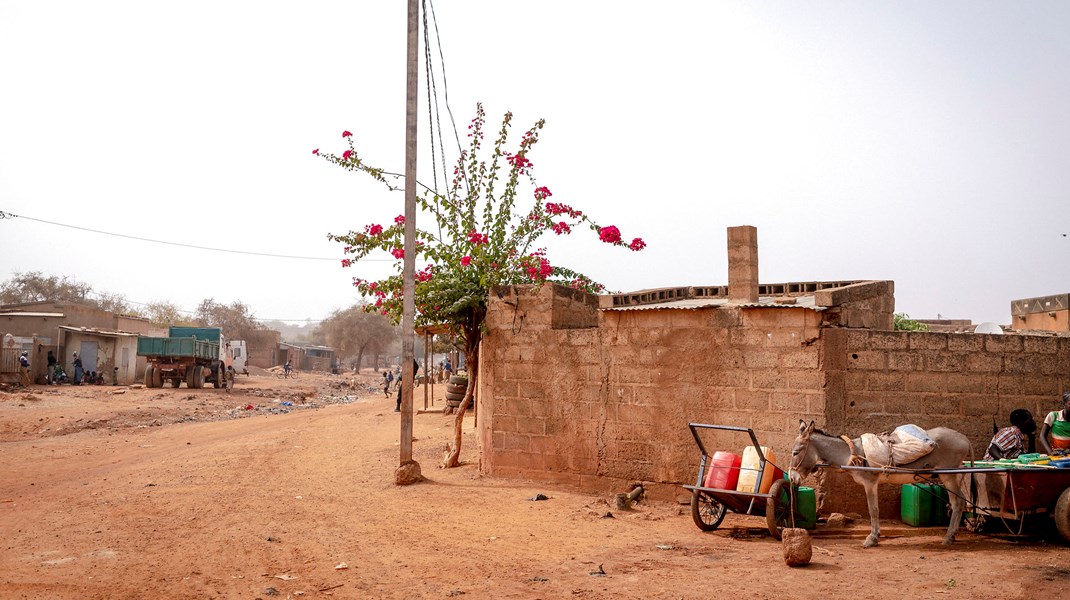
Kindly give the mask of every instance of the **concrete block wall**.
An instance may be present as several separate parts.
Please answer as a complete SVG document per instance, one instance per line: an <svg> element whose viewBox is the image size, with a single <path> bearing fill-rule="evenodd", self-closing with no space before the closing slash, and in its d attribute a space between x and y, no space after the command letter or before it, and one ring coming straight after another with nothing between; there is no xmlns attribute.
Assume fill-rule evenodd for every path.
<svg viewBox="0 0 1070 600"><path fill-rule="evenodd" d="M694 480L700 454L687 426L690 421L752 427L764 445L772 446L786 464L798 417L819 418L824 414L824 380L820 371L819 312L797 307L603 311L595 327L588 327L590 298L550 284L541 288L503 288L491 294L483 352L480 430L482 469L489 474L573 483L587 489L614 489L634 480L666 483L664 494L681 492L677 485ZM738 433L704 437L709 449L742 450L749 440Z"/></svg>
<svg viewBox="0 0 1070 600"><path fill-rule="evenodd" d="M1009 413L1016 408L1029 408L1039 423L1048 412L1058 409L1061 390L1070 389L1070 337L996 335L827 329L822 332L825 342L826 411L824 428L830 433L856 436L861 433L886 431L908 422L927 428L944 425L969 436L977 459L981 458L992 435L993 418L1001 427L1009 424ZM827 491L834 504L865 513L865 505L860 488L844 476L833 476ZM889 486L882 494L882 512L897 509L898 486Z"/></svg>

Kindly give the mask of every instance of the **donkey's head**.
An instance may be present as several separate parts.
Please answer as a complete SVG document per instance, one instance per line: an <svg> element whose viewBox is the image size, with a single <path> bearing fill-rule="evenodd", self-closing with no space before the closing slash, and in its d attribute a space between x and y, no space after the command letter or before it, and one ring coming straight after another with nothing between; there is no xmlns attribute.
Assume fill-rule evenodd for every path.
<svg viewBox="0 0 1070 600"><path fill-rule="evenodd" d="M815 471L816 467L821 461L817 448L811 444L811 437L815 430L815 422L811 420L808 424L800 418L799 427L799 434L793 444L791 460L789 467L789 478L794 485L799 485L803 479Z"/></svg>

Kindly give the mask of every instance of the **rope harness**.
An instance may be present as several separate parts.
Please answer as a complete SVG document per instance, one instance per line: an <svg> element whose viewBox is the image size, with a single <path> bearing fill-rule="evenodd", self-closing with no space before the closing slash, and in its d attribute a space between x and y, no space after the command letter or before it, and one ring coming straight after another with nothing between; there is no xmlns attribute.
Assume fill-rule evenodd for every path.
<svg viewBox="0 0 1070 600"><path fill-rule="evenodd" d="M866 466L866 459L863 455L859 453L852 439L846 435L841 435L840 439L846 443L850 452L850 458L848 462L848 466Z"/></svg>

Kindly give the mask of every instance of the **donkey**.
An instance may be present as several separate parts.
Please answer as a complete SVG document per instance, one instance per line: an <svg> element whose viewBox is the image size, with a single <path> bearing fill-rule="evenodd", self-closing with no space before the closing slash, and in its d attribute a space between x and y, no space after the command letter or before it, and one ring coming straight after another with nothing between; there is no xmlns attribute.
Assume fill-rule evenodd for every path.
<svg viewBox="0 0 1070 600"><path fill-rule="evenodd" d="M877 471L847 470L851 477L865 489L871 522L871 531L863 544L864 549L877 545L880 533L878 502L878 484L885 482L900 484L909 484L933 478L938 478L948 490L952 509L951 521L943 541L945 545L953 543L964 507L963 478L952 474L926 476L918 470L959 468L972 451L970 443L966 436L956 431L938 426L925 432L938 445L932 452L911 463L900 465L889 471ZM855 438L849 443L843 438L829 435L816 428L812 420L808 425L800 419L800 432L794 443L789 471L789 476L795 485L815 471L818 464L824 463L834 467L857 464L865 460L854 451L862 447L860 438ZM876 468L883 465L868 465Z"/></svg>

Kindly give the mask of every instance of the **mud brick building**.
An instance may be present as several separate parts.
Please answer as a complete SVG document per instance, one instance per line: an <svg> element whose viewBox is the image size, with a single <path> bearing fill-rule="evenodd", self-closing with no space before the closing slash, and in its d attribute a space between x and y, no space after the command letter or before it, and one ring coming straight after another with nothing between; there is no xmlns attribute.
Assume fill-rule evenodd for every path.
<svg viewBox="0 0 1070 600"><path fill-rule="evenodd" d="M695 481L699 455L687 426L690 421L752 427L763 444L772 447L785 467L800 419L812 420L831 433L879 432L910 421L924 427L949 426L969 435L979 458L991 435L993 419L1004 425L1012 409L1025 406L1039 416L1058 407L1058 394L1070 385L1070 336L990 335L891 331L895 289L889 280L758 284L756 231L751 227L729 228L729 285L670 288L599 297L556 285L501 287L491 292L482 357L478 427L482 472L492 475L569 483L590 491L621 491L632 481L642 481L664 499L686 493L678 485ZM827 473L817 481L825 510L865 511L863 494L843 474ZM708 448L740 451L749 440L734 433L709 437ZM881 504L886 512L897 507L898 487L884 485Z"/></svg>

